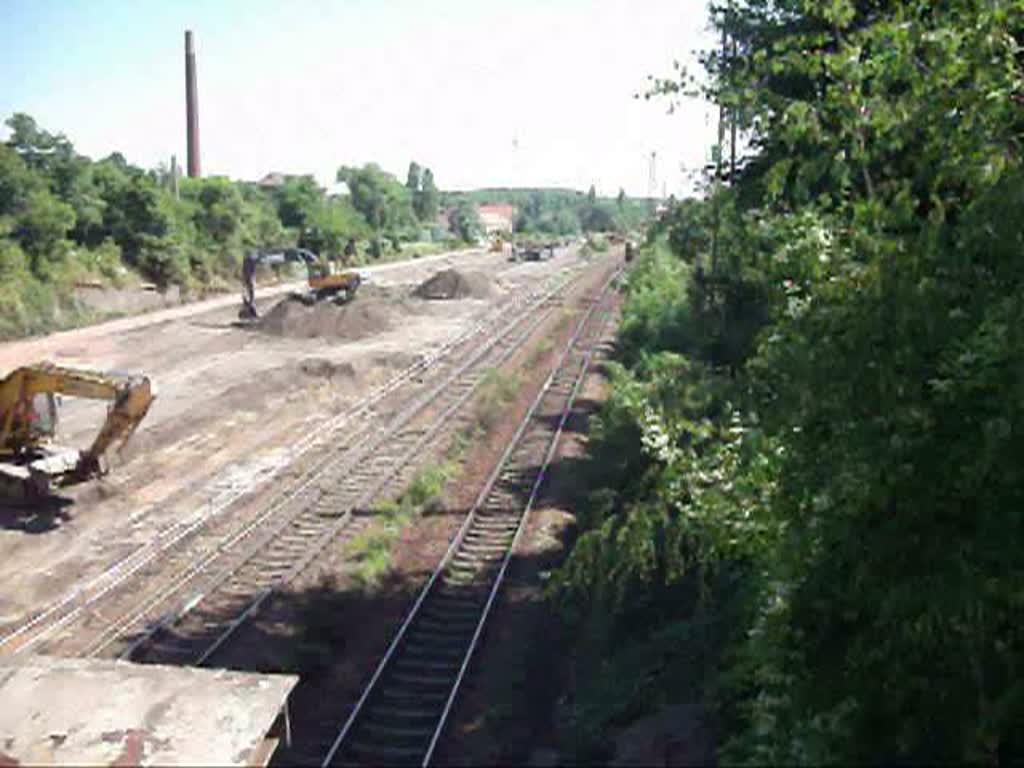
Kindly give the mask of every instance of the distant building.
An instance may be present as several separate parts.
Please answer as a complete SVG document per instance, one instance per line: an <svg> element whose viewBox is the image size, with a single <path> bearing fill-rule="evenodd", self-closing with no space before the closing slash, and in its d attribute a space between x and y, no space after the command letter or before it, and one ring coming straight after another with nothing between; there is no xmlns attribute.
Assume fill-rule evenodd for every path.
<svg viewBox="0 0 1024 768"><path fill-rule="evenodd" d="M256 182L257 186L268 189L273 189L281 187L288 180L296 176L275 172L271 172L266 174L263 178Z"/></svg>
<svg viewBox="0 0 1024 768"><path fill-rule="evenodd" d="M512 233L516 211L515 206L508 204L483 204L478 206L478 214L485 233L488 236L500 233Z"/></svg>
<svg viewBox="0 0 1024 768"><path fill-rule="evenodd" d="M313 174L288 174L277 172L270 172L255 183L257 187L268 190L277 189L281 187L288 181L306 178L313 179ZM325 188L317 185L321 192L331 196L347 196L349 193L348 185L343 182L339 182L329 188Z"/></svg>

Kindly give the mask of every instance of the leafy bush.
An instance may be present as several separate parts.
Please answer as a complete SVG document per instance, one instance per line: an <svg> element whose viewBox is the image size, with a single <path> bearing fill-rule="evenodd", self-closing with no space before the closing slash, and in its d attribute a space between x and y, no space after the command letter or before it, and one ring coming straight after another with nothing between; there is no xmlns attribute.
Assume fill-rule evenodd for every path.
<svg viewBox="0 0 1024 768"><path fill-rule="evenodd" d="M631 280L623 316L620 362L591 453L594 494L580 518L582 533L558 581L558 596L596 654L572 700L585 732L601 741L609 729L696 688L719 724L721 760L739 763L1015 762L1024 755L1018 724L1024 720L1022 605L1020 434L1024 272L1021 261L1024 173L1019 150L1024 10L1019 4L796 2L737 0L718 12L716 23L737 42L727 57L709 51L710 94L732 110L751 150L725 188L716 182L706 200L684 203L657 224ZM699 665L686 666L696 625L717 628L697 645ZM705 674L693 685L665 685L681 669ZM655 92L678 96L691 83L656 82ZM666 236L678 265L656 249Z"/></svg>

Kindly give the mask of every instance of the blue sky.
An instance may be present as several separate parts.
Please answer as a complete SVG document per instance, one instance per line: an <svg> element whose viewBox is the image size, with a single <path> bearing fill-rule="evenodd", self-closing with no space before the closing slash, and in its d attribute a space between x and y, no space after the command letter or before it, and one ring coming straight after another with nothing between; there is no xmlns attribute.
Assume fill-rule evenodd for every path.
<svg viewBox="0 0 1024 768"><path fill-rule="evenodd" d="M49 130L65 132L81 152L97 157L119 149L133 162L150 167L176 154L185 161L183 31L192 28L196 37L203 173L251 179L271 170L313 173L325 184L339 165L374 161L402 177L411 158L432 167L441 187L553 185L583 188L595 183L602 194L614 194L621 185L631 194L647 193L647 156L657 151L658 184L677 194L688 187L679 165L700 166L715 135L713 110L697 101L667 116L666 104L633 100L648 74L668 74L674 59L689 60L692 50L710 45L704 0L304 0L290 3L266 0L133 0L0 0L8 45L0 50L0 115L27 111Z"/></svg>

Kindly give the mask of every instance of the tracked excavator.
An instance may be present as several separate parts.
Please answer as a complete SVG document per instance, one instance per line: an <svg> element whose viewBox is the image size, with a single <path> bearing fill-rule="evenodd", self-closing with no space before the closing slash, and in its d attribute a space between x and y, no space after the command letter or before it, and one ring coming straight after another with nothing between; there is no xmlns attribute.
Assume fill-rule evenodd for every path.
<svg viewBox="0 0 1024 768"><path fill-rule="evenodd" d="M307 304L330 300L339 304L347 302L353 298L363 279L358 272L351 270L338 270L335 263L321 258L311 251L301 248L289 248L278 251L251 253L244 258L242 269L243 297L239 316L240 320L254 320L260 318L255 303L254 273L259 265L273 266L288 263L300 263L306 265L309 291L292 297Z"/></svg>
<svg viewBox="0 0 1024 768"><path fill-rule="evenodd" d="M0 382L0 493L8 498L30 500L47 496L52 487L106 473L104 456L115 443L121 448L135 431L147 413L155 396L150 380L146 376L108 373L61 367L48 362L17 368ZM58 446L53 443L58 421L57 395L110 401L106 420L89 448L83 451Z"/></svg>

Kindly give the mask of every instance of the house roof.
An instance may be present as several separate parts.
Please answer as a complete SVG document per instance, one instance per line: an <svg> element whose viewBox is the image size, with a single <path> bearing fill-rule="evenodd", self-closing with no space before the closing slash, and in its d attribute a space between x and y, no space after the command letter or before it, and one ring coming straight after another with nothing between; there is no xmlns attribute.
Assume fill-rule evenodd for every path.
<svg viewBox="0 0 1024 768"><path fill-rule="evenodd" d="M482 217L498 217L506 219L510 221L515 218L516 210L516 206L509 204L482 204L478 206L478 214Z"/></svg>

